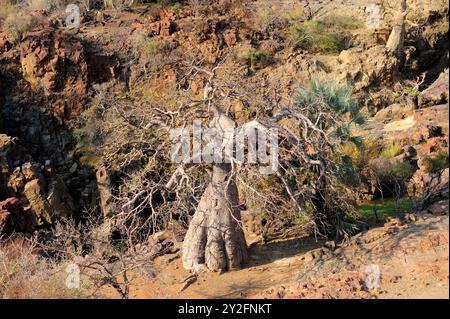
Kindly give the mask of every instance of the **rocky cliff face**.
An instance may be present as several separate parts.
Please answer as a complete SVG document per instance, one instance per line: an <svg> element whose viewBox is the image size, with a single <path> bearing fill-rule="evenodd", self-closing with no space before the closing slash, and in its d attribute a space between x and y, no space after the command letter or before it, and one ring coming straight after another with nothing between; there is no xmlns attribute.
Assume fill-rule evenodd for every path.
<svg viewBox="0 0 450 319"><path fill-rule="evenodd" d="M95 200L95 176L91 169L81 168L74 154L76 145L70 127L70 121L74 120L84 109L89 86L88 66L85 50L79 39L47 25L43 28L26 34L20 44L13 46L9 43L4 44L2 62L5 67L2 71L2 82L0 98L2 123L1 128L1 190L0 199L16 198L15 205L33 217L33 227L50 225L60 218L72 216L79 217L83 206L89 207ZM10 212L9 220L14 219L18 212Z"/></svg>
<svg viewBox="0 0 450 319"><path fill-rule="evenodd" d="M335 54L310 53L304 50L295 50L289 44L290 24L279 20L263 25L257 14L266 3L262 1L238 1L210 2L196 8L146 10L139 12L107 13L87 13L78 33L63 30L53 18L24 35L19 43L14 43L5 32L0 32L1 75L0 86L0 200L7 201L2 206L2 219L7 228L28 223L12 221L23 212L32 214L34 226L53 224L59 217L80 216L83 208L93 208L108 200L99 200L95 169L80 162L80 153L73 135L73 123L87 107L94 84L115 80L129 89L155 95L162 94L169 88L190 92L192 99L200 93L205 81L201 75L193 76L191 82L187 83L186 65L198 60L211 67L220 62L223 69L237 77L249 88L243 101L232 108L235 118L255 113L260 109L269 110L275 106L290 103L296 87L309 81L313 76L353 86L360 105L380 123L372 132L381 132L383 138L393 134L414 136L411 146L419 153L418 170L412 178L423 181L421 157L430 156L439 147L448 153L448 124L431 122L448 112L448 73L442 73L448 66L448 13L439 0L425 5L420 1L409 1L413 23L406 27L405 60L399 68L402 78L393 83L389 75L393 68L383 60L392 19L387 15L382 18L382 29L365 28L346 31L346 47ZM319 19L338 11L357 12L363 20L368 16L367 6L374 1L344 1L280 1L264 9L274 10L302 8L303 14L295 18L297 23L314 17ZM147 62L133 50L133 39L142 37L156 41L162 46ZM235 54L239 49L251 47L271 56L271 63L242 61ZM415 123L405 129L391 130L401 121L412 115ZM401 94L394 99L400 88L416 86L412 94ZM395 6L396 1L383 1L382 7ZM155 73L148 69L162 58ZM420 84L416 81L423 71L428 71Z"/></svg>

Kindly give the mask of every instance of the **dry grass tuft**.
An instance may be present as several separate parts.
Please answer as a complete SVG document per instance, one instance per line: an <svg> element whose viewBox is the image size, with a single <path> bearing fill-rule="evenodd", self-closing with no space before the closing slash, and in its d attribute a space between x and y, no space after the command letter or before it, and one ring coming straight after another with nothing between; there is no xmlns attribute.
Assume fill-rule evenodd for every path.
<svg viewBox="0 0 450 319"><path fill-rule="evenodd" d="M19 237L13 239L3 240L0 243L0 298L16 299L31 298L84 298L88 297L87 291L82 287L79 289L71 289L66 286L66 280L68 275L65 270L68 264L67 262L56 263L39 256L36 244L31 240Z"/></svg>

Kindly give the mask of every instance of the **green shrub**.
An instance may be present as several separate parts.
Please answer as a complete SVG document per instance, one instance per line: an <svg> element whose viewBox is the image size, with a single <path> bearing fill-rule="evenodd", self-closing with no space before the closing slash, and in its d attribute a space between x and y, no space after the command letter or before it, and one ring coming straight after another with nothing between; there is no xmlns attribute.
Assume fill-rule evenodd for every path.
<svg viewBox="0 0 450 319"><path fill-rule="evenodd" d="M143 55L148 58L155 56L158 52L160 47L160 42L156 40L149 38L143 38L142 49L142 55Z"/></svg>
<svg viewBox="0 0 450 319"><path fill-rule="evenodd" d="M165 64L168 59L168 55L163 52L165 49L164 44L157 40L145 36L141 36L134 39L133 44L134 56L141 61L144 66L145 71L156 72Z"/></svg>
<svg viewBox="0 0 450 319"><path fill-rule="evenodd" d="M303 49L312 52L331 53L335 53L340 51L344 48L342 39L340 35L336 33L328 31L323 24L315 20L310 20L293 26L291 32L291 45L295 48Z"/></svg>
<svg viewBox="0 0 450 319"><path fill-rule="evenodd" d="M417 97L420 95L420 91L419 90L415 88L410 86L406 86L406 87L401 88L401 90L396 91L392 92L392 96L394 100L396 100L400 98L405 96L413 98Z"/></svg>
<svg viewBox="0 0 450 319"><path fill-rule="evenodd" d="M272 57L266 52L262 50L258 50L253 48L242 48L237 52L237 56L240 61L247 64L252 70L263 68L268 65L272 63L273 61Z"/></svg>
<svg viewBox="0 0 450 319"><path fill-rule="evenodd" d="M388 174L389 178L393 180L395 183L395 181L400 182L405 180L409 178L414 174L415 170L413 166L410 163L406 162L401 162L403 163L399 163L392 167L388 169Z"/></svg>
<svg viewBox="0 0 450 319"><path fill-rule="evenodd" d="M284 11L279 10L275 10L269 7L261 8L258 13L257 22L262 30L267 30L275 28L281 28L286 27L291 25L301 18L306 16L303 8L297 8L292 10Z"/></svg>
<svg viewBox="0 0 450 319"><path fill-rule="evenodd" d="M355 101L352 96L352 89L347 86L340 86L333 82L324 82L320 81L316 78L312 78L309 88L302 87L298 90L296 98L296 105L301 108L314 120L318 114L316 108L321 109L322 105L333 110L333 116L341 116L350 115L351 120L346 124L363 124L366 120L360 113ZM343 133L346 129L342 127L338 128L333 125L334 118L321 117L322 120L318 123L328 120L327 123L322 123L321 127L330 128L330 126Z"/></svg>
<svg viewBox="0 0 450 319"><path fill-rule="evenodd" d="M362 147L358 147L354 144L349 142L343 144L341 148L341 152L352 160L353 165L355 165L361 172L365 168L370 161L378 157L379 157L380 153L382 149L382 145L378 139L369 137L365 137L362 142Z"/></svg>
<svg viewBox="0 0 450 319"><path fill-rule="evenodd" d="M416 88L407 86L403 90L403 94L408 96L411 97L416 97L420 95L420 91L417 89Z"/></svg>
<svg viewBox="0 0 450 319"><path fill-rule="evenodd" d="M355 17L351 15L345 14L335 14L331 13L333 14L329 14L324 17L320 19L320 21L326 28L330 28L348 30L353 30L357 29L362 28L364 27L364 23Z"/></svg>
<svg viewBox="0 0 450 319"><path fill-rule="evenodd" d="M362 147L362 141L359 136L355 136L351 129L356 124L364 124L365 118L359 113L359 108L352 95L352 89L347 86L340 86L333 82L322 82L314 77L309 86L300 88L295 99L294 104L298 111L310 121L320 132L326 132L328 143L323 143L322 135L314 137L314 133L308 132L310 141L314 141L314 148L312 152L306 148L306 152L310 157L321 161L320 166L316 164L310 165L303 165L295 174L297 188L306 185L312 181L318 181L322 176L326 175L327 182L311 185L317 195L311 198L311 204L313 208L313 215L316 220L327 225L318 227L326 233L333 234L337 239L350 234L355 230L352 221L356 212L355 187L359 182L358 170L353 163L350 157L341 152L341 145L352 142L356 147ZM299 120L299 134L305 134L302 130L302 125Z"/></svg>
<svg viewBox="0 0 450 319"><path fill-rule="evenodd" d="M424 161L425 163L426 169L428 173L437 173L442 170L448 167L449 156L446 152L440 151L437 155L433 157L429 156L425 157Z"/></svg>
<svg viewBox="0 0 450 319"><path fill-rule="evenodd" d="M395 143L392 143L384 149L382 151L380 155L383 157L388 158L393 158L401 154L402 152L402 147L400 144L393 142Z"/></svg>

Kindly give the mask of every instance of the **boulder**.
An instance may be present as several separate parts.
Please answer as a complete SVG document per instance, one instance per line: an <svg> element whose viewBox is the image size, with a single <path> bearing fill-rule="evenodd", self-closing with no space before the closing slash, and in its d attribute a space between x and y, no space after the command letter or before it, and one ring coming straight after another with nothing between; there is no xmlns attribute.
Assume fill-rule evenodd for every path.
<svg viewBox="0 0 450 319"><path fill-rule="evenodd" d="M395 73L399 66L397 58L391 54L388 53L384 45L377 45L366 50L357 47L342 51L338 58L338 64L336 71L337 76L336 81L341 84L348 84L354 87L355 91L358 91L367 88L372 85L382 82L388 84L395 80Z"/></svg>
<svg viewBox="0 0 450 319"><path fill-rule="evenodd" d="M448 153L448 139L445 137L431 137L420 144L416 146L417 151L418 155L418 164L419 168L424 168L425 163L424 161L426 157L434 157L440 152Z"/></svg>
<svg viewBox="0 0 450 319"><path fill-rule="evenodd" d="M33 163L27 162L22 165L21 170L22 173L26 181L30 181L34 179L37 179L42 178L41 169L41 165L37 163Z"/></svg>
<svg viewBox="0 0 450 319"><path fill-rule="evenodd" d="M419 95L419 107L426 107L446 103L449 101L449 69L447 69L441 73L436 81L432 84Z"/></svg>
<svg viewBox="0 0 450 319"><path fill-rule="evenodd" d="M449 197L449 169L447 168L440 173L428 173L424 168L420 168L422 169L417 170L410 180L408 184L408 193L412 196L417 196L423 199L422 208L426 208L439 201L444 200L448 201Z"/></svg>
<svg viewBox="0 0 450 319"><path fill-rule="evenodd" d="M176 23L174 22L176 19L176 14L171 10L161 10L155 14L147 15L146 20L147 24L145 27L145 32L147 36L151 37L160 35L164 37L169 36L175 32L178 28Z"/></svg>
<svg viewBox="0 0 450 319"><path fill-rule="evenodd" d="M26 183L26 179L21 170L18 166L13 172L7 179L8 179L8 181L7 185L10 190L15 193L19 193L24 187Z"/></svg>
<svg viewBox="0 0 450 319"><path fill-rule="evenodd" d="M25 212L22 205L18 199L13 197L0 202L0 236L4 235L8 235L15 231L22 232L29 232L32 230L33 224L32 216L27 212Z"/></svg>
<svg viewBox="0 0 450 319"><path fill-rule="evenodd" d="M38 226L39 225L48 225L53 223L52 217L54 212L52 208L45 195L45 190L40 180L36 179L29 182L25 185L23 193L30 205L32 213L36 216Z"/></svg>
<svg viewBox="0 0 450 319"><path fill-rule="evenodd" d="M241 211L241 217L242 223L244 227L244 232L247 242L249 242L250 243L260 239L262 234L262 222L261 213L260 213L253 211Z"/></svg>
<svg viewBox="0 0 450 319"><path fill-rule="evenodd" d="M374 118L379 121L392 120L396 120L405 118L407 116L412 115L414 111L414 107L410 104L408 105L404 105L397 103L396 103L382 109L375 114Z"/></svg>
<svg viewBox="0 0 450 319"><path fill-rule="evenodd" d="M412 140L416 143L422 143L432 138L441 136L443 135L442 131L442 127L433 125L417 125L413 130L412 136Z"/></svg>
<svg viewBox="0 0 450 319"><path fill-rule="evenodd" d="M224 41L226 45L230 47L235 45L236 44L238 40L236 32L236 30L226 30L223 34Z"/></svg>
<svg viewBox="0 0 450 319"><path fill-rule="evenodd" d="M173 11L169 10L164 10L161 12L160 31L160 35L163 36L168 36L175 32L177 28L177 26L174 21L176 19L176 15Z"/></svg>
<svg viewBox="0 0 450 319"><path fill-rule="evenodd" d="M9 170L11 167L21 163L26 156L26 151L19 143L19 139L16 137L12 137L4 134L0 134L0 167L4 170Z"/></svg>
<svg viewBox="0 0 450 319"><path fill-rule="evenodd" d="M0 54L2 54L9 51L13 46L13 39L10 39L10 36L9 36L5 33L0 32Z"/></svg>
<svg viewBox="0 0 450 319"><path fill-rule="evenodd" d="M420 143L427 142L431 138L437 137L444 136L448 135L449 131L449 124L448 120L449 112L449 104L442 104L423 109L419 109L414 112L414 125L411 132L409 132L410 142L415 145Z"/></svg>
<svg viewBox="0 0 450 319"><path fill-rule="evenodd" d="M27 154L26 150L19 144L18 138L8 136L4 134L0 134L0 194L3 198L7 196L11 196L9 189L11 186L9 185L10 175L13 171L13 168L21 164L22 160L26 160ZM20 168L19 167L17 177L16 175L13 177L17 178L15 185L19 186L23 184L21 181L25 177L21 176Z"/></svg>

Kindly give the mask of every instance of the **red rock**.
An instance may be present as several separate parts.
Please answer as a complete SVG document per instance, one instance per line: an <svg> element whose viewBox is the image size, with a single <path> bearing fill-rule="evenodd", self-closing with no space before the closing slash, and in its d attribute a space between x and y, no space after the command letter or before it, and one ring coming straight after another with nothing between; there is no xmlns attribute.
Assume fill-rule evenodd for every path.
<svg viewBox="0 0 450 319"><path fill-rule="evenodd" d="M449 69L447 69L443 72L442 72L436 81L420 94L419 99L419 103L421 107L424 107L443 103L448 102L449 94L449 83L448 79L449 75Z"/></svg>
<svg viewBox="0 0 450 319"><path fill-rule="evenodd" d="M232 46L236 44L237 43L237 39L236 32L233 30L228 31L224 32L223 37L224 37L224 41L227 46Z"/></svg>
<svg viewBox="0 0 450 319"><path fill-rule="evenodd" d="M32 90L36 90L43 89L47 96L52 96L56 93L64 98L63 110L54 109L53 115L63 124L69 119L75 117L83 110L83 102L86 97L88 82L88 65L84 48L82 44L72 36L64 33L52 27L47 27L27 34L20 46L20 59L23 77L30 85Z"/></svg>
<svg viewBox="0 0 450 319"><path fill-rule="evenodd" d="M12 46L12 42L10 41L5 33L0 33L0 54L4 53L10 50Z"/></svg>
<svg viewBox="0 0 450 319"><path fill-rule="evenodd" d="M6 235L10 234L15 231L24 232L28 232L32 230L33 223L30 215L24 211L24 210L18 198L8 198L0 203L0 235Z"/></svg>

